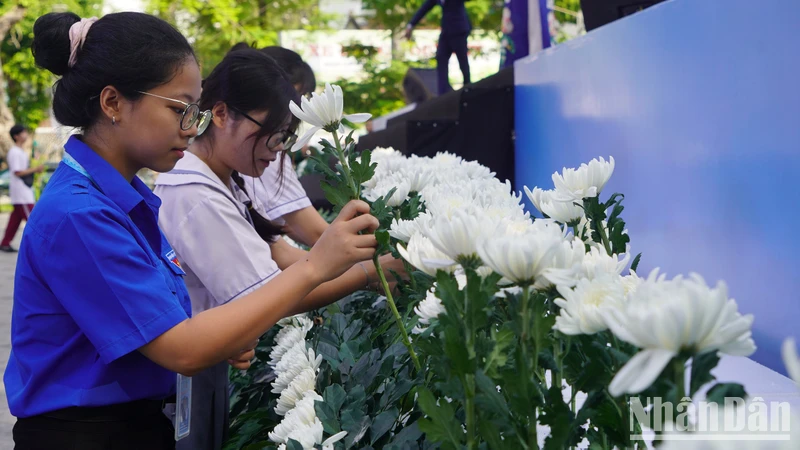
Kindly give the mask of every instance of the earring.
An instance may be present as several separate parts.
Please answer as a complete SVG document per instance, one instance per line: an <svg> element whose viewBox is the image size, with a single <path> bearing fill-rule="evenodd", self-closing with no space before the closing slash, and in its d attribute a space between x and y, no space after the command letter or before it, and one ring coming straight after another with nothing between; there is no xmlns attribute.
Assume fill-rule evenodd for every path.
<svg viewBox="0 0 800 450"><path fill-rule="evenodd" d="M116 125L116 121L115 116L112 116L112 125Z"/></svg>

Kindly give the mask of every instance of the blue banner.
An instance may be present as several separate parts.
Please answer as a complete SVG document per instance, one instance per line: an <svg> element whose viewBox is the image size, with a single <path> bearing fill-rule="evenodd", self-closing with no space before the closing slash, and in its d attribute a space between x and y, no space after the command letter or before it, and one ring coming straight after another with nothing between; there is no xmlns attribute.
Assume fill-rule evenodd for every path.
<svg viewBox="0 0 800 450"><path fill-rule="evenodd" d="M510 66L517 60L550 46L550 39L547 21L547 0L506 0L502 15L501 30L503 34L501 41L501 69Z"/></svg>

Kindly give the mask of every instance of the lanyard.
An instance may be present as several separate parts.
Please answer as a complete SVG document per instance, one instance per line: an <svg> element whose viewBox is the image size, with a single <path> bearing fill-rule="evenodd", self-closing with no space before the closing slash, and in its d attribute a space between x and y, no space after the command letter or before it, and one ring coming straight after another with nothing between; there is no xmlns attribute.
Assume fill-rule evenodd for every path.
<svg viewBox="0 0 800 450"><path fill-rule="evenodd" d="M83 166L68 153L65 152L62 161L68 166L79 173L87 178L101 193L102 191L99 186Z"/></svg>

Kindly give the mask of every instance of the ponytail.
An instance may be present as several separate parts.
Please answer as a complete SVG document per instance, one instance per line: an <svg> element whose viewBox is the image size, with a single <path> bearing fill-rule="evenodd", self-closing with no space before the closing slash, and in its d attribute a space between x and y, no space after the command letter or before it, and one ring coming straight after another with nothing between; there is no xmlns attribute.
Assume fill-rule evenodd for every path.
<svg viewBox="0 0 800 450"><path fill-rule="evenodd" d="M268 243L274 243L278 237L284 234L284 230L282 228L266 218L256 211L245 187L244 181L239 173L235 171L232 174L232 178L241 191L249 198L245 203L251 218L253 225L256 231L263 240Z"/></svg>

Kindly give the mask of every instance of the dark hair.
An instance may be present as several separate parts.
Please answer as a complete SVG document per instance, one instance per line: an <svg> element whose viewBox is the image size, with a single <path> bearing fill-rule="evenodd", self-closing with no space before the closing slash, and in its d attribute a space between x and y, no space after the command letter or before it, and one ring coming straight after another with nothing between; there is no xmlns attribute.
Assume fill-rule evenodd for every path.
<svg viewBox="0 0 800 450"><path fill-rule="evenodd" d="M75 13L49 13L38 18L34 25L34 38L31 48L37 65L63 78L56 82L52 108L56 118L61 124L87 129L96 121L100 113L100 105L97 97L105 87L111 85L118 89L128 99L138 99L141 95L136 91L146 91L170 81L175 75L178 68L190 58L195 58L193 50L183 35L165 21L146 14L131 12L107 14L91 26L82 47L78 50L77 63L69 68L70 48L69 30L72 25L81 20Z"/></svg>
<svg viewBox="0 0 800 450"><path fill-rule="evenodd" d="M304 61L300 55L293 51L279 46L270 46L261 49L260 51L276 60L278 64L287 74L289 79L293 86L299 84L301 87L300 92L302 95L312 92L316 89L316 79L312 68Z"/></svg>
<svg viewBox="0 0 800 450"><path fill-rule="evenodd" d="M20 134L28 130L27 129L26 127L20 124L16 124L10 128L10 135L13 141L16 143L16 137Z"/></svg>
<svg viewBox="0 0 800 450"><path fill-rule="evenodd" d="M267 116L260 129L254 135L255 140L253 150L262 138L279 131L287 118L291 116L290 130L295 131L300 121L292 115L289 109L290 100L299 103L299 96L295 91L284 72L275 60L256 50L244 48L240 50L230 51L203 82L203 88L199 105L201 110L210 110L219 102L225 103L233 116L239 115L238 110L247 114L256 111L268 111ZM264 240L272 243L281 232L281 228L260 215L248 204L255 229ZM233 172L233 180L246 193L244 182L238 173ZM197 139L206 139L214 134L213 130L209 130ZM282 179L283 160L285 152L278 161L281 165L280 169L279 184ZM255 153L253 153L253 165L255 166Z"/></svg>

